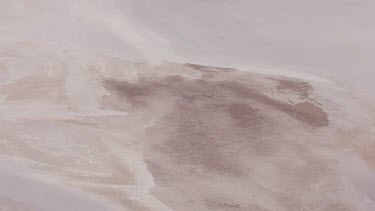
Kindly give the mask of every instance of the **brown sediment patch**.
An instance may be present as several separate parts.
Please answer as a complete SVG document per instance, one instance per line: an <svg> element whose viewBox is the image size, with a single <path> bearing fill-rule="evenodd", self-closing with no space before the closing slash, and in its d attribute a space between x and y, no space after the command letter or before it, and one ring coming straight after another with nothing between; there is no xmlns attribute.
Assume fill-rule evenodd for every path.
<svg viewBox="0 0 375 211"><path fill-rule="evenodd" d="M243 209L240 204L234 203L224 199L206 199L206 203L209 208L209 209L214 210L239 210Z"/></svg>
<svg viewBox="0 0 375 211"><path fill-rule="evenodd" d="M164 79L144 81L140 81L139 84L135 84L119 81L109 79L105 81L105 87L122 95L132 102L136 103L148 101L145 97L156 94L167 93L173 96L178 96L193 101L199 98L212 98L213 95L219 96L228 97L228 91L234 92L235 94L250 100L256 100L259 102L277 109L288 114L292 117L314 127L319 127L328 126L329 122L327 113L321 108L310 102L299 103L295 105L283 102L272 98L256 90L252 89L241 83L225 81L207 81L200 79L186 79L180 76L171 76Z"/></svg>
<svg viewBox="0 0 375 211"><path fill-rule="evenodd" d="M132 102L136 102L141 99L151 106L154 100L160 100L156 96L167 96L161 100L168 100L174 106L157 124L168 126L167 130L160 128L151 134L164 133L169 135L155 145L156 148L166 154L177 162L194 165L203 165L207 170L219 172L230 175L241 175L241 168L235 164L235 154L227 153L235 151L231 145L246 147L249 151L263 156L271 154L277 149L275 145L259 138L271 134L272 128L272 118L260 107L264 105L285 113L292 117L313 127L328 126L328 116L321 108L309 102L301 103L294 105L273 99L264 94L241 83L225 81L207 81L200 79L188 79L181 76L170 76L165 78L153 79L143 79L135 84L108 79L105 82L105 87ZM217 120L221 120L220 125L216 124ZM221 151L226 152L224 157ZM250 103L255 101L254 106ZM241 136L237 134L240 130ZM223 135L224 131L228 135Z"/></svg>
<svg viewBox="0 0 375 211"><path fill-rule="evenodd" d="M263 156L274 153L277 148L272 144L258 137L269 135L272 130L272 118L262 111L260 106L264 105L285 113L298 120L314 127L328 126L328 116L321 108L309 102L301 103L294 105L275 100L256 90L252 89L241 83L225 81L207 81L199 79L188 79L181 76L171 76L160 79L145 79L136 84L112 80L105 80L106 88L114 91L128 100L134 102L141 99L151 106L156 96L168 96L162 100L170 101L174 108L167 113L157 124L169 126L168 132L160 128L155 132L169 134L155 147L181 163L204 166L207 170L211 170L230 175L241 175L241 168L235 165L233 160L236 154L223 156L221 152L235 151L230 145L247 147L249 151ZM220 126L214 122L225 119L227 122L222 121ZM242 131L240 136L232 131ZM222 132L227 132L228 136L223 135ZM255 101L254 106L250 104Z"/></svg>
<svg viewBox="0 0 375 211"><path fill-rule="evenodd" d="M137 83L131 83L124 81L120 81L113 79L105 79L102 83L104 87L108 90L114 91L117 96L121 98L125 98L131 105L136 106L147 106L147 102L143 99L146 97L150 96L154 91L151 86L148 85L141 82ZM111 102L110 97L106 97L106 99ZM122 110L115 107L116 108L111 108L117 110Z"/></svg>
<svg viewBox="0 0 375 211"><path fill-rule="evenodd" d="M271 79L277 81L278 83L276 87L278 90L287 91L291 91L296 92L300 95L304 97L308 97L310 92L313 90L312 86L307 82L294 79L293 80L289 79L290 80L284 79Z"/></svg>
<svg viewBox="0 0 375 211"><path fill-rule="evenodd" d="M247 128L257 126L262 124L260 123L264 120L264 116L262 116L259 109L254 108L247 104L243 103L233 103L228 109L228 111L231 116L235 121L235 123L238 127Z"/></svg>
<svg viewBox="0 0 375 211"><path fill-rule="evenodd" d="M307 203L301 200L298 200L298 196L296 197L280 197L282 198L280 202L285 206L285 210L301 210L332 211L355 211L350 204L344 201L339 200L335 198L329 197L324 200L318 200L314 202Z"/></svg>
<svg viewBox="0 0 375 211"><path fill-rule="evenodd" d="M238 69L230 68L221 67L209 66L205 66L196 64L186 63L185 66L201 71L206 72L211 72L224 71L228 72L229 71L235 71Z"/></svg>
<svg viewBox="0 0 375 211"><path fill-rule="evenodd" d="M184 104L177 107L175 111L168 117L168 125L176 127L174 131L169 133L170 137L162 148L166 152L180 162L196 165L203 165L208 170L215 171L230 175L240 175L241 173L240 168L234 164L229 156L223 157L220 151L230 140L224 139L218 139L215 135L215 128L210 128L205 122L204 117L201 117L199 110L188 104Z"/></svg>
<svg viewBox="0 0 375 211"><path fill-rule="evenodd" d="M317 127L328 126L329 122L328 118L328 114L321 108L310 102L303 102L297 104L293 106L294 111L289 111L292 115L297 114L296 118L300 120L309 124Z"/></svg>
<svg viewBox="0 0 375 211"><path fill-rule="evenodd" d="M257 205L251 204L242 205L239 203L234 202L234 200L233 199L225 198L206 198L205 200L206 206L207 206L209 210L226 211L249 211L247 210L256 211L266 211L268 210Z"/></svg>
<svg viewBox="0 0 375 211"><path fill-rule="evenodd" d="M272 134L272 125L267 122L268 118L255 110L239 103L227 104L219 99L209 99L182 100L173 110L160 120L155 128L150 128L146 133L145 139L152 139L155 141L150 143L154 150L158 151L170 158L175 162L182 165L197 166L204 172L214 172L225 175L240 176L246 173L241 170L241 166L237 162L239 152L237 147L248 150L244 153L253 153L257 155L270 155L276 152L277 147L274 147L278 144L257 138ZM154 168L155 164L149 166L154 174L161 176L163 167ZM238 112L242 111L246 112L242 117ZM159 134L165 134L161 138Z"/></svg>
<svg viewBox="0 0 375 211"><path fill-rule="evenodd" d="M104 82L105 88L113 90L129 99L130 99L141 96L147 96L151 94L151 87L140 84L131 83L124 81L120 81L112 79L107 79L109 80L104 80Z"/></svg>
<svg viewBox="0 0 375 211"><path fill-rule="evenodd" d="M266 210L256 198L248 199L242 195L241 197L222 189L215 189L209 181L211 176L219 181L229 179L247 185L255 173L250 163L256 163L256 159L267 160L273 166L284 167L271 159L296 142L277 137L277 132L299 122L309 128L328 126L328 116L322 108L308 101L296 104L287 103L268 96L266 92L269 88L262 89L262 79L254 85L251 80L243 80L241 73L224 72L229 70L217 70L213 67L207 67L187 64L187 66L212 74L207 78L191 79L177 75L166 77L144 78L133 84L109 79L105 83L108 91L122 97L128 101L143 100L146 104L141 111L150 115L161 110L155 110L155 105L162 101L170 105L168 109L162 111L155 124L148 128L141 139L144 143L145 161L157 184L155 194L162 201L172 208L178 210L190 210L199 206L198 210ZM284 81L279 89L290 90L296 95L307 95L311 91L306 84L297 84ZM304 186L299 179L307 175L291 175L299 188ZM284 168L287 173L279 169L274 172L286 175L294 170ZM226 81L221 80L230 73L230 80ZM307 180L307 184L315 184L316 180ZM285 120L285 125L275 124ZM223 75L217 76L215 71ZM269 82L263 86L274 84ZM173 193L184 196L174 196ZM133 106L135 110L141 108Z"/></svg>
<svg viewBox="0 0 375 211"><path fill-rule="evenodd" d="M235 82L223 81L225 82L221 82L221 85L226 88L233 91L237 95L248 98L253 99L284 112L288 114L292 117L296 119L306 123L314 127L319 127L328 126L329 122L327 113L321 108L309 102L300 103L295 105L287 103L274 99L273 99L262 93Z"/></svg>

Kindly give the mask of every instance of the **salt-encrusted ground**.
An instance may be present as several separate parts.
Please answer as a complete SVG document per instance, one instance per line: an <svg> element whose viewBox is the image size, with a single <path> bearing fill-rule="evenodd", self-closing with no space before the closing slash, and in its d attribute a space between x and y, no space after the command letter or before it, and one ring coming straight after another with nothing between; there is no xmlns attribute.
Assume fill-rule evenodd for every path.
<svg viewBox="0 0 375 211"><path fill-rule="evenodd" d="M344 210L373 210L374 180L371 135L364 128L354 131L346 130L341 117L347 113L324 93L336 92L334 88L321 93L315 91L314 86L299 79L242 72L236 69L204 66L193 64L166 63L156 66L132 62L112 57L49 49L30 43L19 43L1 51L2 64L1 103L0 159L2 168L1 181L2 187L1 192L2 206L16 209L49 210L97 210L275 210ZM330 82L316 82L329 88ZM49 57L48 64L44 63L43 57ZM353 136L358 137L356 141L351 140Z"/></svg>
<svg viewBox="0 0 375 211"><path fill-rule="evenodd" d="M155 1L17 1L0 1L0 193L0 210L230 210L375 210L375 116L375 109L371 92L364 92L373 73L362 67L372 67L372 61L358 60L345 50L361 51L363 45L338 47L345 41L358 40L368 45L368 53L374 49L365 34L334 40L330 39L342 26L326 31L309 45L305 41L313 38L296 25L311 22L310 18L292 13L302 19L283 26L300 35L305 35L291 42L284 33L269 33L269 23L278 24L267 19L247 19L244 10L253 8L245 0L231 6L221 2L215 4L209 1L199 3ZM252 68L252 60L271 66L285 62L284 67L294 67L287 70ZM317 60L318 40L332 47L324 53L326 60ZM224 14L218 17L222 25L211 25L212 19L200 21L198 17L210 17L214 12ZM263 41L250 36L247 26L256 25ZM335 14L328 16L329 7L325 9L319 8L318 13L323 17L331 17L328 22L336 23ZM361 10L364 17L371 4L364 0L363 5L351 5ZM278 12L277 6L258 3L258 7ZM300 55L298 50L306 45L317 46ZM247 42L252 43L258 53L248 49ZM350 28L356 33L360 31L348 22ZM273 14L288 19L282 12ZM289 52L276 54L279 48ZM169 13L165 13L165 8L175 8ZM268 20L255 25L254 20ZM348 67L358 67L352 72L348 71ZM338 57L347 58L339 64ZM339 6L338 11L344 10L347 6ZM367 24L364 29L371 32ZM314 2L310 7L317 8Z"/></svg>

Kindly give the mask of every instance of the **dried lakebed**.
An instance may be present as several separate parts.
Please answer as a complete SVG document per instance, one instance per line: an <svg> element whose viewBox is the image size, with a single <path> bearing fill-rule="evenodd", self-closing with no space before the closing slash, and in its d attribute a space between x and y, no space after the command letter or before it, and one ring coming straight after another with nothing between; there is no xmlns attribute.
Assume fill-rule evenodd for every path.
<svg viewBox="0 0 375 211"><path fill-rule="evenodd" d="M0 92L5 96L1 108L4 115L10 109L19 109L17 115L4 117L0 122L0 161L15 177L0 174L1 179L9 184L26 181L32 185L9 192L0 191L0 206L17 209L46 210L53 206L38 197L18 197L21 192L31 193L38 186L44 190L57 189L49 196L58 210L97 207L101 210L230 210L236 211L259 210L371 210L374 195L373 171L366 165L372 163L362 152L348 153L344 149L350 145L341 142L331 114L332 107L326 99L323 103L311 83L291 78L242 72L235 69L187 64L167 63L156 67L142 64L132 64L136 69L136 77L121 77L115 73L109 73L94 66L89 66L79 76L79 87L71 87L78 74L64 75L64 71L48 77L26 76L11 80L1 85ZM97 108L86 111L84 102L97 101ZM77 200L70 207L62 202L74 196ZM353 174L352 168L361 173ZM130 72L124 65L124 72Z"/></svg>

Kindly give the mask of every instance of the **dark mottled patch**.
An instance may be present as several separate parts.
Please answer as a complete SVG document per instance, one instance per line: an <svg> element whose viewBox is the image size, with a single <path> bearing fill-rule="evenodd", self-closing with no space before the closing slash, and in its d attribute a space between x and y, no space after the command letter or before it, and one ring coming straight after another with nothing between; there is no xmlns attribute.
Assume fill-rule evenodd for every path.
<svg viewBox="0 0 375 211"><path fill-rule="evenodd" d="M279 90L286 91L291 91L296 92L300 95L304 97L308 97L310 92L314 89L312 87L308 82L292 80L280 79L274 79L272 80L276 80L278 83L276 88Z"/></svg>
<svg viewBox="0 0 375 211"><path fill-rule="evenodd" d="M310 102L306 102L293 105L271 98L260 92L250 88L243 84L235 82L225 81L207 81L200 79L186 79L180 76L170 76L166 78L157 80L141 81L136 84L126 82L106 79L104 82L106 88L112 90L125 96L127 99L135 101L141 97L146 97L151 95L155 95L159 93L168 93L174 96L182 97L192 102L196 99L211 98L214 94L223 96L228 95L228 91L249 100L256 100L266 105L271 106L279 110L288 114L298 120L306 123L314 127L328 126L329 123L328 116L323 109Z"/></svg>
<svg viewBox="0 0 375 211"><path fill-rule="evenodd" d="M104 80L104 84L105 88L115 91L120 94L125 96L125 97L129 99L141 96L147 96L151 94L151 87L140 84L131 83L124 81L120 81L112 79L106 79L108 80Z"/></svg>
<svg viewBox="0 0 375 211"><path fill-rule="evenodd" d="M168 132L169 136L159 148L179 162L205 166L205 168L232 175L240 175L242 170L233 163L228 153L224 156L220 151L234 151L232 145L241 145L253 152L264 156L274 152L273 144L259 138L268 134L272 129L271 121L267 114L260 111L257 107L251 106L249 102L256 100L258 105L264 104L286 113L296 119L314 127L328 126L328 116L320 107L308 102L301 103L294 105L275 100L256 90L252 89L241 83L225 81L207 81L200 79L188 79L181 76L170 76L165 78L140 81L136 84L111 80L106 80L106 88L114 91L132 101L141 97L146 101L152 101L148 96L167 95L171 102L176 102L173 109L159 122L163 125L168 125L172 130ZM227 134L233 134L226 138L221 128L217 128L210 118L216 115L227 115L231 118L233 123L238 129L229 130L232 126L230 122L226 123L228 129ZM242 131L240 137L235 130Z"/></svg>
<svg viewBox="0 0 375 211"><path fill-rule="evenodd" d="M295 105L287 103L282 102L278 100L270 98L266 95L251 89L241 84L234 82L230 82L226 81L221 83L221 85L226 88L232 90L236 94L240 96L256 100L266 105L271 106L278 110L282 111L288 114L292 117L296 119L306 123L314 127L319 127L328 126L329 122L327 113L321 108L309 102L300 103Z"/></svg>
<svg viewBox="0 0 375 211"><path fill-rule="evenodd" d="M265 209L250 202L235 200L236 196L232 195L219 201L212 197L212 190L205 190L199 187L201 183L207 185L206 181L209 177L239 179L239 180L251 178L251 167L248 163L253 163L255 159L270 159L290 144L273 137L278 128L275 124L274 114L285 113L281 118L293 118L307 126L315 128L329 125L328 116L322 108L308 101L294 105L270 97L262 92L258 85L252 86L251 81L235 80L236 74L232 74L232 70L186 64L188 66L210 74L208 79L191 79L176 75L160 78L145 78L133 83L110 80L106 80L106 87L109 92L119 95L131 102L144 101L147 105L141 110L152 115L160 110L155 111L153 106L163 100L170 105L164 112L154 125L148 128L142 138L145 146L145 160L150 171L156 179L156 183L167 189L158 191L157 196L174 208L188 207L187 201L195 198L195 196L188 197L195 191L202 190L201 197L192 204L214 210L255 210L264 211ZM278 89L291 90L302 94L307 93L308 85L304 84L280 82ZM187 195L186 200L178 197L171 199L166 190L176 191L177 194ZM234 79L230 81L225 81L217 79L226 75L231 74ZM200 188L181 189L181 184L187 184ZM211 200L205 201L201 198L206 196ZM140 106L133 106L135 110ZM225 193L224 189L219 195ZM215 72L220 72L220 77Z"/></svg>
<svg viewBox="0 0 375 211"><path fill-rule="evenodd" d="M264 208L257 205L251 204L245 204L241 205L240 203L236 203L234 199L224 198L207 198L206 197L205 202L206 205L209 210L220 211L266 211L268 210Z"/></svg>
<svg viewBox="0 0 375 211"><path fill-rule="evenodd" d="M229 71L235 71L238 69L230 68L220 67L210 66L206 66L195 64L187 63L184 65L194 69L205 72L211 72L224 71L228 72Z"/></svg>
<svg viewBox="0 0 375 211"><path fill-rule="evenodd" d="M259 109L254 108L247 104L241 103L234 103L229 106L228 111L231 116L235 121L235 123L238 127L247 128L256 126L262 124L260 123L264 120L264 116L261 114Z"/></svg>
<svg viewBox="0 0 375 211"><path fill-rule="evenodd" d="M230 175L240 175L241 173L239 168L233 163L231 161L230 157L223 156L220 152L223 140L219 140L213 136L216 133L215 128L209 128L207 124L204 123L203 117L201 117L197 108L188 103L184 103L176 107L176 110L167 117L167 124L175 128L170 134L170 136L163 148L164 150L179 162L197 165L203 165L206 169L215 171Z"/></svg>

